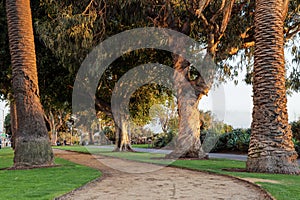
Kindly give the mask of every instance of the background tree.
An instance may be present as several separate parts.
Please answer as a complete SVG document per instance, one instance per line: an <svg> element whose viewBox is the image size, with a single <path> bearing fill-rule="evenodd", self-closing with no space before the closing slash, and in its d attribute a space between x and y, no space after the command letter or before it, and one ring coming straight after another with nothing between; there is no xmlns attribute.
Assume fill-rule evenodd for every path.
<svg viewBox="0 0 300 200"><path fill-rule="evenodd" d="M17 124L17 129L15 135L15 146L14 167L40 166L53 164L53 153L50 144L48 134L43 117L44 115L39 96L38 83L34 42L30 4L30 0L13 1L15 0L7 0L6 5L9 41L12 64L13 85L14 99L16 104Z"/></svg>
<svg viewBox="0 0 300 200"><path fill-rule="evenodd" d="M4 123L5 133L6 134L10 135L10 138L12 136L11 125L10 121L11 121L10 113L8 113L5 117Z"/></svg>
<svg viewBox="0 0 300 200"><path fill-rule="evenodd" d="M247 162L247 170L254 172L297 174L300 172L297 162L297 153L295 152L290 125L288 123L288 116L286 104L287 100L286 95L285 77L284 54L283 46L284 42L283 25L288 4L288 1L276 0L256 0L255 25L255 36L256 42L254 56L253 97L253 109L251 129L252 130Z"/></svg>

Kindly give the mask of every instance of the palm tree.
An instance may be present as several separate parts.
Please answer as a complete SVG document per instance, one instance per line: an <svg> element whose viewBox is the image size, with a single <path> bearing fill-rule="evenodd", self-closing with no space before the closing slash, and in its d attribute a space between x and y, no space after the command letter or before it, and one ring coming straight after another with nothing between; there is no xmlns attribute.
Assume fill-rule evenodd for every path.
<svg viewBox="0 0 300 200"><path fill-rule="evenodd" d="M253 88L253 102L254 104L252 117L253 119L251 127L252 131L251 139L248 153L247 170L253 172L279 173L290 174L300 173L297 162L297 157L292 140L292 135L290 127L288 123L288 116L286 104L287 103L285 83L285 73L284 52L283 47L284 43L283 26L287 5L281 0L256 0L255 23L255 32L256 44L254 56L255 60L254 65Z"/></svg>
<svg viewBox="0 0 300 200"><path fill-rule="evenodd" d="M15 134L15 148L14 167L38 166L47 165L51 165L53 162L53 153L51 148L48 134L43 116L44 114L40 101L39 95L37 71L34 44L34 40L30 4L30 0L6 0L6 6L9 38L12 66L12 74L13 78L12 83L15 103L16 103L16 119L17 128Z"/></svg>

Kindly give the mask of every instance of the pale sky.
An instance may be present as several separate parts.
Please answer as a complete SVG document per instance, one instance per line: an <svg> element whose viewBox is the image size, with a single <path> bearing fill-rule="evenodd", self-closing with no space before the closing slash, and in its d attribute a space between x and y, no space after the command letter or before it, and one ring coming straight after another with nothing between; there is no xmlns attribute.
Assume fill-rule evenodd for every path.
<svg viewBox="0 0 300 200"><path fill-rule="evenodd" d="M226 123L233 126L235 128L246 128L250 127L251 123L251 117L253 104L252 103L252 85L247 85L240 80L238 86L231 82L223 84L219 87L211 91L208 96L203 97L200 103L199 108L203 110L211 110L216 115L219 120L222 120ZM294 121L299 119L300 115L300 93L293 93L293 95L288 97L288 104L287 104L289 116L289 121ZM225 104L221 102L225 100Z"/></svg>
<svg viewBox="0 0 300 200"><path fill-rule="evenodd" d="M252 86L247 84L242 80L245 76L245 72L240 71L238 79L238 85L235 85L232 81L223 84L218 88L211 90L208 96L203 98L200 103L199 108L203 110L211 110L216 115L218 119L223 121L228 124L236 128L247 128L251 126L253 102L252 101ZM300 119L300 93L294 93L288 97L287 108L288 109L289 121L295 121ZM292 62L291 48L285 48L285 61L287 64L287 66L298 68L297 63ZM235 60L229 62L240 62L241 56L236 56ZM298 45L300 42L300 37L294 39ZM225 104L221 102L225 100Z"/></svg>
<svg viewBox="0 0 300 200"><path fill-rule="evenodd" d="M0 101L0 132L4 132L3 131L4 120L6 115L9 111L8 107L5 107L6 103L7 102L4 102Z"/></svg>

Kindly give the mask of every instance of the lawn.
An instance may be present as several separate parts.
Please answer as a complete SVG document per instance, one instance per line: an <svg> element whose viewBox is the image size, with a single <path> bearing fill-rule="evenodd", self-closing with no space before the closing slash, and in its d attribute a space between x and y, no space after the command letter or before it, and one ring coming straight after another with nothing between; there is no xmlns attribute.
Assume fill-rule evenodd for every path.
<svg viewBox="0 0 300 200"><path fill-rule="evenodd" d="M135 148L152 148L152 145L150 144L133 144L132 147Z"/></svg>
<svg viewBox="0 0 300 200"><path fill-rule="evenodd" d="M245 168L245 161L237 161L225 159L210 159L208 160L178 160L172 163L171 162L171 166L179 167L210 172L220 174L224 174L236 177L245 178L251 178L264 179L278 181L278 183L256 182L278 200L296 200L300 199L300 176L293 175L271 174L256 173L238 172L229 172L222 169L237 168ZM162 154L142 153L120 152L112 152L108 149L84 147L76 146L69 146L65 147L60 147L61 149L70 150L88 153L88 152L127 159L132 160L144 162L148 162L160 164L166 164L166 162L162 160L152 158L156 157L157 158L165 156Z"/></svg>
<svg viewBox="0 0 300 200"><path fill-rule="evenodd" d="M52 199L66 193L71 191L101 176L101 173L97 170L84 166L80 165L58 158L55 159L55 163L60 166L48 168L41 168L26 170L5 170L4 168L12 167L13 161L13 152L10 148L0 149L0 173L1 181L0 194L0 199Z"/></svg>

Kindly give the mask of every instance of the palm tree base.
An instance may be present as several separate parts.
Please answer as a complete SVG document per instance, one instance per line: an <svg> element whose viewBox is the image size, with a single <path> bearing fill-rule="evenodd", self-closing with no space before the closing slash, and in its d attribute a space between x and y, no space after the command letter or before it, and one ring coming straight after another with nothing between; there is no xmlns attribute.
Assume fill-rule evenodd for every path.
<svg viewBox="0 0 300 200"><path fill-rule="evenodd" d="M265 156L255 157L248 157L246 165L247 171L251 172L266 173L287 174L300 174L300 170L297 163L297 154L293 154L292 156L288 156L284 155L280 156L276 155Z"/></svg>

